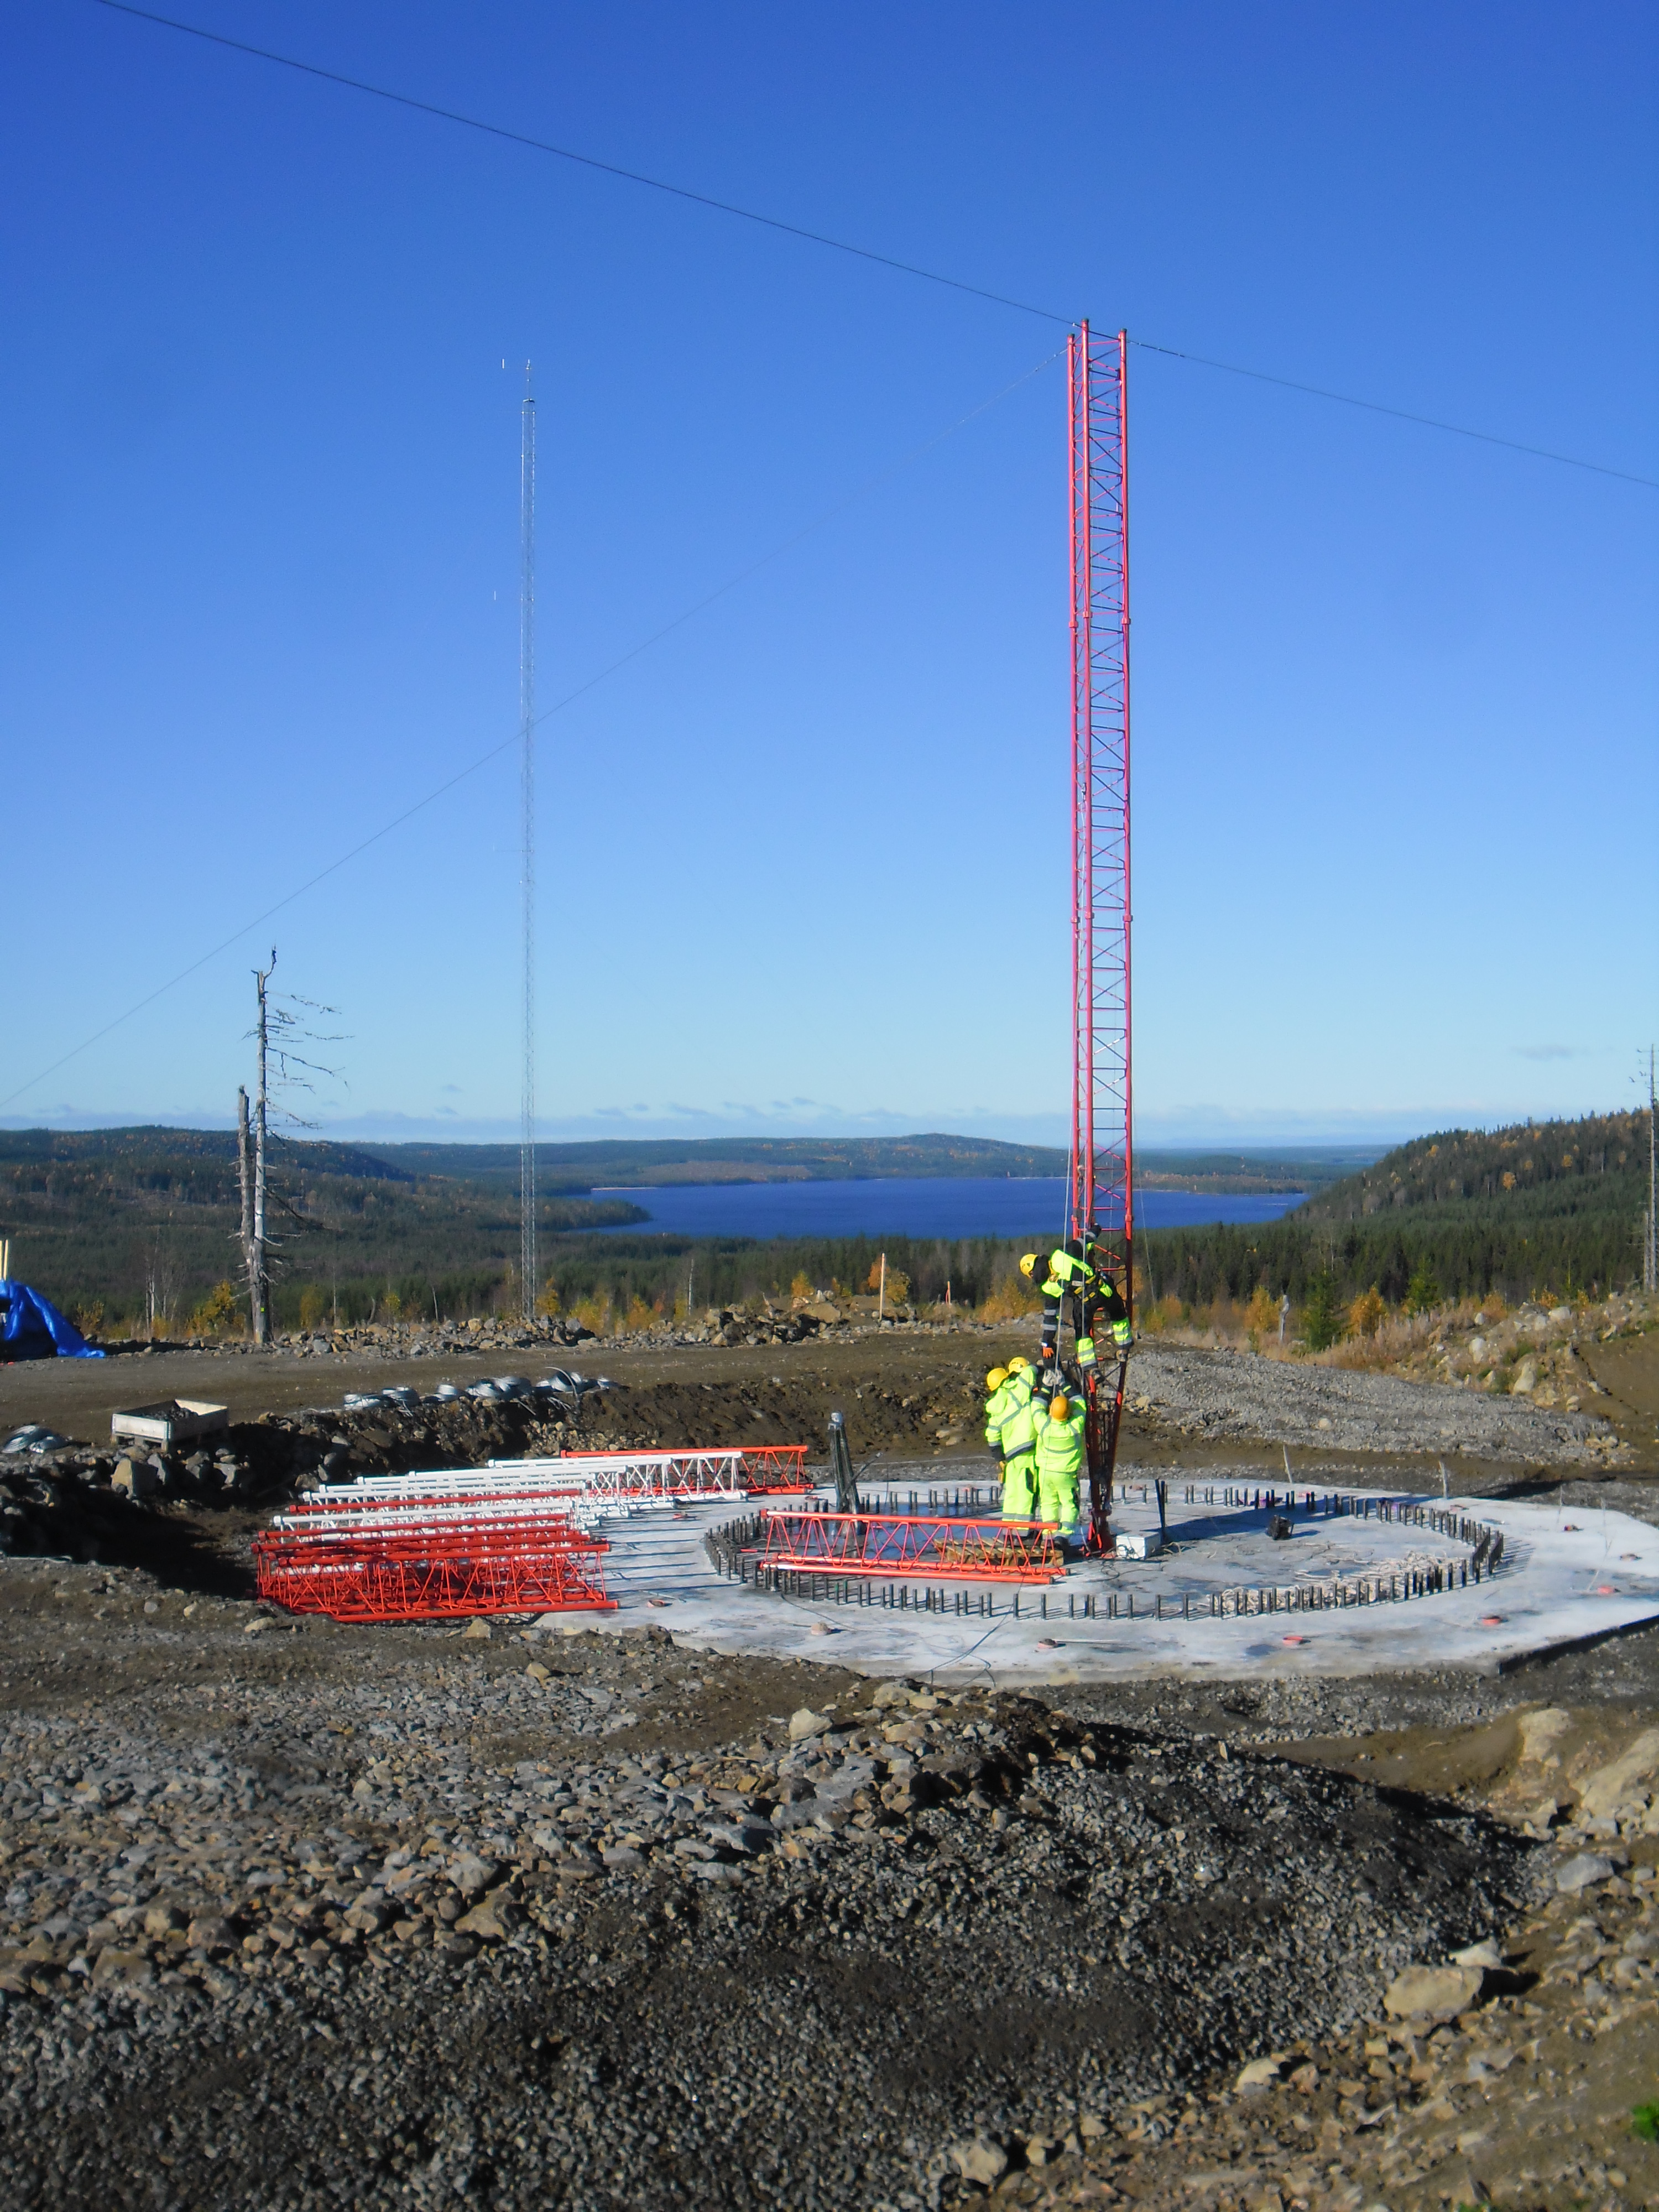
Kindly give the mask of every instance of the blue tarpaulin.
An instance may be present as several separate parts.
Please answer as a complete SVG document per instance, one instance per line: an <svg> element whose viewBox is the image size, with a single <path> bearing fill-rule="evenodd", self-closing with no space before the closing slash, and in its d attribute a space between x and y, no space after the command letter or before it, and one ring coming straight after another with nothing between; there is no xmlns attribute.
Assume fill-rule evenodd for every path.
<svg viewBox="0 0 1659 2212"><path fill-rule="evenodd" d="M0 1362L54 1357L103 1358L105 1354L88 1346L80 1332L48 1299L23 1282L0 1277Z"/></svg>

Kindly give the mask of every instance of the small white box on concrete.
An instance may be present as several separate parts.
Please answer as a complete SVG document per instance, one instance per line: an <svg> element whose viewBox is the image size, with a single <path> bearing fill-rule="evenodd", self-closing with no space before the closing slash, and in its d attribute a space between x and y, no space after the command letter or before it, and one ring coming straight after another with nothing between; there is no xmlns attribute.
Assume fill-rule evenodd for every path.
<svg viewBox="0 0 1659 2212"><path fill-rule="evenodd" d="M1163 1536L1158 1529L1135 1532L1115 1531L1114 1556L1124 1559L1147 1559L1157 1556L1163 1549Z"/></svg>

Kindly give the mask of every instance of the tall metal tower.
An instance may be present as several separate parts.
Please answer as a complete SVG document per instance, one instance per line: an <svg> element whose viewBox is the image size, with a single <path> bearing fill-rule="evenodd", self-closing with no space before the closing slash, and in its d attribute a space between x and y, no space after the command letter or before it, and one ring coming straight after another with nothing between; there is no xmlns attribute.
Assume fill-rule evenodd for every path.
<svg viewBox="0 0 1659 2212"><path fill-rule="evenodd" d="M527 1323L535 1322L538 1285L535 1142L535 998L534 980L535 848L534 733L536 407L532 384L532 366L526 362L525 394L521 407L520 597L520 659L523 1042L520 1154L520 1285L522 1316Z"/></svg>
<svg viewBox="0 0 1659 2212"><path fill-rule="evenodd" d="M1089 1242L1091 1259L1114 1278L1133 1314L1133 1118L1131 1065L1130 769L1127 404L1127 333L1098 337L1085 321L1068 342L1073 843L1073 1125L1071 1164L1071 1235ZM1091 1537L1103 1544L1127 1368L1126 1354L1115 1372L1096 1367L1086 1378Z"/></svg>

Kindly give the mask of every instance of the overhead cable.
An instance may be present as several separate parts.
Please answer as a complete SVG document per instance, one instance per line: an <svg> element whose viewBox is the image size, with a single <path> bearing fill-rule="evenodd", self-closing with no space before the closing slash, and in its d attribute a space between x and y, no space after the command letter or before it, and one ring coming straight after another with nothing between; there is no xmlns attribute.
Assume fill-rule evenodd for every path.
<svg viewBox="0 0 1659 2212"><path fill-rule="evenodd" d="M532 728L553 719L725 597L762 569L879 489L1062 358L1063 348L1054 351L952 422L862 482L843 497L724 580L721 583L537 716ZM515 731L492 746L150 992L85 1038L0 1101L1 1111L252 933L293 904L522 740L522 729Z"/></svg>
<svg viewBox="0 0 1659 2212"><path fill-rule="evenodd" d="M143 21L599 172L973 297L1074 330L1079 319L855 244L417 97L132 4L132 0L96 0L96 4ZM1380 403L1143 340L1130 339L1139 349L1360 409L1657 489L1658 480Z"/></svg>
<svg viewBox="0 0 1659 2212"><path fill-rule="evenodd" d="M1419 414L1384 404L1308 385L1275 374L1212 359L1132 337L1128 343L1144 351L1149 351L1324 399L1384 415L1526 454L1613 477L1648 488L1659 489L1658 480Z"/></svg>
<svg viewBox="0 0 1659 2212"><path fill-rule="evenodd" d="M661 192L1024 313L1073 328L1078 319L1051 311L788 222L465 113L131 4L131 0L97 0L97 4L165 27Z"/></svg>

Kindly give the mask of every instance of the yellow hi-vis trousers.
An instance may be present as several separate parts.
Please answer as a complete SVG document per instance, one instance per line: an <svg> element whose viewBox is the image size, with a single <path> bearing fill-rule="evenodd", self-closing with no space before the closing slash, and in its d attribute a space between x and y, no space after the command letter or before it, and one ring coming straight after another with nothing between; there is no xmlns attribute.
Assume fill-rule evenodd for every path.
<svg viewBox="0 0 1659 2212"><path fill-rule="evenodd" d="M1075 1536L1079 1516L1079 1478L1077 1471L1060 1473L1043 1470L1039 1476L1037 1516L1042 1521L1057 1522L1060 1539L1066 1540Z"/></svg>
<svg viewBox="0 0 1659 2212"><path fill-rule="evenodd" d="M1004 1519L1026 1519L1033 1517L1036 1511L1036 1452L1028 1450L1005 1463L1001 1510Z"/></svg>

